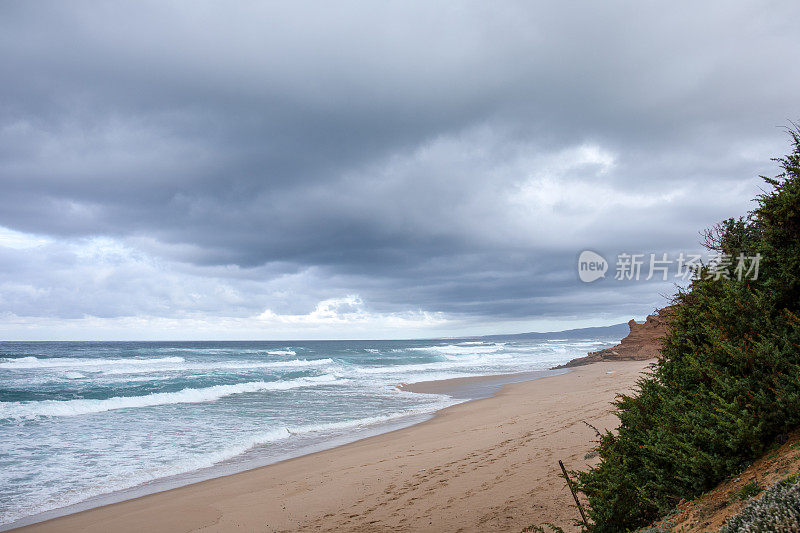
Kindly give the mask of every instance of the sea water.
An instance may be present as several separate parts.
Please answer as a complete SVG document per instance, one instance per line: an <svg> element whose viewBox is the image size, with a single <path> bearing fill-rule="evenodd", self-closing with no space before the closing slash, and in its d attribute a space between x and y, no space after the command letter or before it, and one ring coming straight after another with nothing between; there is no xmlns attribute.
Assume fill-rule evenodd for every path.
<svg viewBox="0 0 800 533"><path fill-rule="evenodd" d="M610 338L525 340L510 338L486 340L262 342L100 342L0 343L0 525L134 487L149 493L167 487L158 480L168 480L174 486L291 457L419 421L441 408L463 401L463 397L412 393L399 389L398 384L458 377L504 374L543 370L614 342Z"/></svg>

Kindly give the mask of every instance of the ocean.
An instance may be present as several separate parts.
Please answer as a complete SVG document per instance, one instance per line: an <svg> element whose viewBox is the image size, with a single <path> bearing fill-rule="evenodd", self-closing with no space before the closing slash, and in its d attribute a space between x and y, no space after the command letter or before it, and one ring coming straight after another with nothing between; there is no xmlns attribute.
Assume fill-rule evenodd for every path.
<svg viewBox="0 0 800 533"><path fill-rule="evenodd" d="M441 408L470 399L463 396L412 393L399 389L398 384L459 377L495 375L544 370L590 351L614 344L620 337L526 339L518 337L460 340L259 342L0 342L0 526L59 509L77 510L279 461L422 421Z"/></svg>

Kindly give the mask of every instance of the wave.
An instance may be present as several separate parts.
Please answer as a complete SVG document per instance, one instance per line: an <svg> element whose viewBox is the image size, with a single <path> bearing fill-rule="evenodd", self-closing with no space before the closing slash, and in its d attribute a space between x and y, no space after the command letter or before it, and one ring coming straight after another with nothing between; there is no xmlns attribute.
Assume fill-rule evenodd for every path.
<svg viewBox="0 0 800 533"><path fill-rule="evenodd" d="M24 517L75 504L110 492L128 489L163 478L213 467L242 455L258 447L280 442L292 437L341 432L345 430L367 428L384 424L407 417L427 415L456 403L451 399L443 396L427 405L403 410L388 414L343 421L295 426L288 426L275 428L253 434L241 436L228 446L205 452L189 455L180 461L158 468L123 471L113 474L101 485L96 484L79 492L72 490L55 498L51 497L29 502L13 511L0 509L0 524L5 525Z"/></svg>
<svg viewBox="0 0 800 533"><path fill-rule="evenodd" d="M228 370L232 371L243 370L270 369L303 368L325 366L334 363L333 359L326 358L313 360L297 359L286 361L269 361L265 362L255 361L223 361L206 363L188 362L179 366L134 367L128 368L113 368L99 371L106 375L116 375L155 372L196 371L209 371Z"/></svg>
<svg viewBox="0 0 800 533"><path fill-rule="evenodd" d="M265 353L272 355L287 355L291 356L296 355L296 352L292 350L276 350L268 351Z"/></svg>
<svg viewBox="0 0 800 533"><path fill-rule="evenodd" d="M186 360L182 357L142 358L108 359L94 358L39 358L31 356L19 358L3 358L0 362L0 368L11 369L65 368L78 368L119 365L156 365L182 363Z"/></svg>
<svg viewBox="0 0 800 533"><path fill-rule="evenodd" d="M575 348L590 347L598 345L602 345L616 342L617 341L595 340L576 341L574 340L560 340L556 339L541 342L537 345L542 348L553 347L568 347Z"/></svg>
<svg viewBox="0 0 800 533"><path fill-rule="evenodd" d="M499 352L505 349L505 343L495 343L490 345L437 345L411 348L410 350L431 352L439 354L454 355L490 354Z"/></svg>
<svg viewBox="0 0 800 533"><path fill-rule="evenodd" d="M427 363L419 363L385 366L355 367L349 367L348 370L358 374L392 376L418 372L427 372L453 370L467 371L472 375L479 375L485 373L491 374L491 366L500 368L519 363L508 356L494 358L488 363L480 356L465 357L445 356L447 360Z"/></svg>
<svg viewBox="0 0 800 533"><path fill-rule="evenodd" d="M323 375L312 377L302 377L287 381L266 382L262 381L250 382L228 385L220 385L197 389L189 388L174 392L153 393L148 395L136 396L113 397L105 399L48 400L25 402L0 402L0 419L29 419L43 417L66 417L90 414L120 409L139 408L173 404L213 402L224 397L238 394L269 391L276 391L333 384L342 381L331 375Z"/></svg>
<svg viewBox="0 0 800 533"><path fill-rule="evenodd" d="M310 360L298 359L286 361L277 361L261 363L245 363L241 365L233 364L232 367L235 368L242 366L252 366L260 368L306 367L309 366L319 366L333 363L333 359L328 358L322 359Z"/></svg>
<svg viewBox="0 0 800 533"><path fill-rule="evenodd" d="M288 347L283 349L269 350L262 348L229 347L225 348L181 347L155 348L149 347L135 350L141 353L153 353L153 351L160 353L187 353L199 355L222 355L261 354L275 354L279 355L290 352L296 353Z"/></svg>
<svg viewBox="0 0 800 533"><path fill-rule="evenodd" d="M100 375L115 375L194 371L275 369L319 367L331 364L333 360L329 358L308 360L304 359L296 359L285 361L223 361L201 362L187 361L181 357L171 357L144 359L108 359L74 358L42 359L34 357L24 357L24 358L0 360L0 369L15 370L35 370L63 372L63 377L70 379ZM86 373L81 375L79 371Z"/></svg>

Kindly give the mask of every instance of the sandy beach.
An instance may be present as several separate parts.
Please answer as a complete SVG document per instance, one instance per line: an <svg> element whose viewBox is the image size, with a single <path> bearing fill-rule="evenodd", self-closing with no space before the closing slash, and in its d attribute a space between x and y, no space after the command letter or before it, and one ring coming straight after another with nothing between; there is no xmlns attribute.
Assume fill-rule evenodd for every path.
<svg viewBox="0 0 800 533"><path fill-rule="evenodd" d="M15 530L29 532L87 532L338 531L518 531L531 524L553 523L569 531L577 530L573 521L580 516L560 474L557 460L562 459L569 469L582 469L594 460L584 458L597 436L587 423L601 430L615 428L616 422L610 403L618 393L630 391L651 361L597 362L557 376L504 385L494 396L450 407L424 423L280 463L46 521ZM412 391L441 391L453 386L445 382L430 382L411 386Z"/></svg>

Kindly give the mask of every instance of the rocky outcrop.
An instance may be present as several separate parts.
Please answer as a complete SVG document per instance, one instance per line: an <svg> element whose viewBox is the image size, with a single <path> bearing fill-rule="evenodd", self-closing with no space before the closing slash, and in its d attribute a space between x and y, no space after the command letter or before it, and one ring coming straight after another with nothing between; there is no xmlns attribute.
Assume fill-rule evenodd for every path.
<svg viewBox="0 0 800 533"><path fill-rule="evenodd" d="M659 357L663 339L667 331L668 319L674 308L670 306L659 310L656 314L647 316L645 322L641 324L632 319L628 324L631 332L616 346L594 352L589 352L586 356L572 360L554 368L568 368L603 361L636 360L644 360Z"/></svg>

